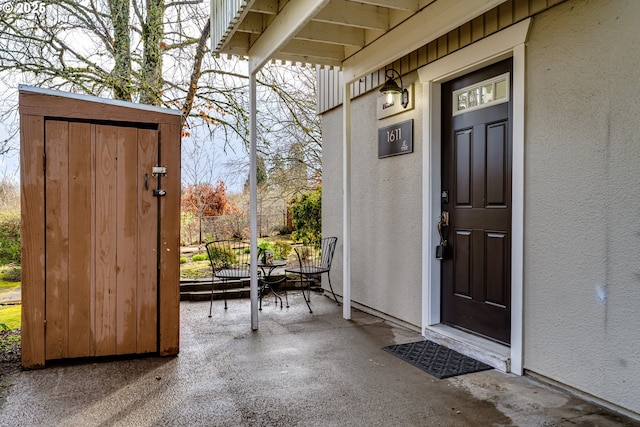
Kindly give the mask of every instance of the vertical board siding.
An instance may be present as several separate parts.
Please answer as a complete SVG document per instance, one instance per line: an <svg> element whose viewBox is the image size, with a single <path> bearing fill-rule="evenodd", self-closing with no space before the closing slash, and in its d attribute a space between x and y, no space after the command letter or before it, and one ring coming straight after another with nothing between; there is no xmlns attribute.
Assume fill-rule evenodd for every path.
<svg viewBox="0 0 640 427"><path fill-rule="evenodd" d="M68 357L69 314L68 310L69 302L69 176L68 172L69 146L68 122L54 121L46 121L46 157L47 161L45 175L46 235L46 272L45 276L46 284L46 359L59 359Z"/></svg>
<svg viewBox="0 0 640 427"><path fill-rule="evenodd" d="M116 165L118 128L113 126L97 125L96 130L96 225L96 267L95 300L96 324L95 328L96 350L96 356L111 355L116 354L116 295L117 289L116 268L117 264L116 253L116 221L117 211L116 206L117 172Z"/></svg>
<svg viewBox="0 0 640 427"><path fill-rule="evenodd" d="M179 299L179 235L173 227L177 224L179 227L180 209L181 177L180 161L181 157L181 146L172 142L180 139L181 128L180 124L162 124L160 128L161 163L167 167L167 175L160 180L163 189L166 190L166 195L161 199L160 212L161 223L159 248L160 254L159 269L161 288L159 294L159 349L160 355L178 354L179 340L179 304L175 304Z"/></svg>
<svg viewBox="0 0 640 427"><path fill-rule="evenodd" d="M93 258L93 195L92 160L93 146L93 139L91 135L91 125L87 123L73 123L69 124L69 155L68 159L69 175L69 218L68 225L70 234L69 247L69 296L68 301L69 323L69 331L68 335L69 347L68 357L85 357L94 355L93 336L94 332L93 289L94 269Z"/></svg>
<svg viewBox="0 0 640 427"><path fill-rule="evenodd" d="M163 355L176 355L179 350L179 268L180 140L181 120L179 114L159 114L137 109L57 96L20 89L20 138L23 299L22 312L22 365L26 368L44 367L47 359L55 359L158 352ZM169 171L166 177L155 179L151 176L153 166L159 165L160 134L167 152L165 163ZM123 125L96 124L108 120L126 121L132 117L149 120ZM167 197L153 197L153 189L167 189ZM45 120L50 111L63 119ZM147 123L165 131L149 129ZM158 259L163 262L162 270L158 268ZM165 228L158 233L159 223Z"/></svg>
<svg viewBox="0 0 640 427"><path fill-rule="evenodd" d="M352 99L374 90L384 83L384 74L385 68L394 68L403 76L443 57L472 43L482 39L520 21L550 8L565 0L510 0L477 17L409 54L383 68L372 73L366 77L351 84ZM317 75L318 80L317 111L321 114L342 104L342 94L338 92L342 86L342 74L338 68L328 67L319 67Z"/></svg>
<svg viewBox="0 0 640 427"><path fill-rule="evenodd" d="M130 354L136 352L137 300L137 262L137 195L137 129L120 127L117 132L116 151L116 191L117 195L115 223L116 261L116 354Z"/></svg>
<svg viewBox="0 0 640 427"><path fill-rule="evenodd" d="M152 167L157 164L158 150L158 132L154 130L148 130L138 129L138 151L137 162L139 195L137 199L137 220L138 224L137 257L137 319L137 353L147 353L157 351L157 290L157 232L158 210L157 198L153 197L156 179L151 176ZM145 186L145 173L147 177L147 183Z"/></svg>
<svg viewBox="0 0 640 427"><path fill-rule="evenodd" d="M45 363L45 231L44 192L44 117L20 114L20 138L21 222L22 294L22 355L22 366L29 368L42 367Z"/></svg>

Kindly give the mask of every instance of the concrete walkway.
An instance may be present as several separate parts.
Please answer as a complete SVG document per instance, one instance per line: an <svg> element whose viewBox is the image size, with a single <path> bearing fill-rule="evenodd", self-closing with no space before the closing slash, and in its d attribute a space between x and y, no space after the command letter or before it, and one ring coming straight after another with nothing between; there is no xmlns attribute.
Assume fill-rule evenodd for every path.
<svg viewBox="0 0 640 427"><path fill-rule="evenodd" d="M420 340L419 334L355 310L351 322L341 318L341 308L326 297L312 294L313 314L309 314L300 294L290 295L291 308L280 310L269 297L265 299L260 317L260 331L250 331L250 306L248 300L231 300L225 313L222 300L214 302L215 317L208 319L208 302L181 302L181 351L179 357L57 364L42 370L20 372L13 378L6 402L0 410L0 425L5 426L577 426L597 426L640 425L528 378L487 371L443 380L439 380L382 350L383 346Z"/></svg>

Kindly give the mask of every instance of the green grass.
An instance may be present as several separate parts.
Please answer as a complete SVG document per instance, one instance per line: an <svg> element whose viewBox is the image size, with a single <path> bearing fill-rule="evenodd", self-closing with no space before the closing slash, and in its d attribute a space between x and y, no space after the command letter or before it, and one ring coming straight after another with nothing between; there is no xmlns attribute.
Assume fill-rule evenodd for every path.
<svg viewBox="0 0 640 427"><path fill-rule="evenodd" d="M12 288L14 288L20 285L20 282L10 281L0 280L0 290L5 290L9 291Z"/></svg>
<svg viewBox="0 0 640 427"><path fill-rule="evenodd" d="M208 255L206 254L194 254L191 258L191 259L193 262L200 261L204 261L204 260L208 261Z"/></svg>
<svg viewBox="0 0 640 427"><path fill-rule="evenodd" d="M0 306L0 324L5 324L9 330L20 329L21 327L21 304L12 305Z"/></svg>
<svg viewBox="0 0 640 427"><path fill-rule="evenodd" d="M207 261L192 261L180 265L180 273L181 277L194 279L201 278L210 278L212 274L210 263Z"/></svg>

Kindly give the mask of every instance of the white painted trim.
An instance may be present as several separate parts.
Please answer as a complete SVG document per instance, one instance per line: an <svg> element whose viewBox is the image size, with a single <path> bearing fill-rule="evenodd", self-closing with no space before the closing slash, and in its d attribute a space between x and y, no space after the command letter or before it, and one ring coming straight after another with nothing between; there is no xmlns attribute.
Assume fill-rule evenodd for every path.
<svg viewBox="0 0 640 427"><path fill-rule="evenodd" d="M329 3L329 0L297 0L286 4L251 47L248 52L250 70L258 70L271 59L272 56L292 39L302 28L308 22Z"/></svg>
<svg viewBox="0 0 640 427"><path fill-rule="evenodd" d="M449 0L434 2L356 53L343 61L344 81L353 81L398 59L421 47L476 17L506 1L504 0Z"/></svg>
<svg viewBox="0 0 640 427"><path fill-rule="evenodd" d="M351 319L351 220L351 101L350 96L345 96L343 104L343 318L348 320ZM350 94L350 82L346 82L343 89L345 94Z"/></svg>
<svg viewBox="0 0 640 427"><path fill-rule="evenodd" d="M21 92L27 92L59 97L84 101L108 105L119 106L134 109L174 115L182 115L181 111L151 105L135 103L121 100L117 100L82 94L30 86L20 84L17 89Z"/></svg>
<svg viewBox="0 0 640 427"><path fill-rule="evenodd" d="M526 70L525 57L525 46L523 42L513 48L513 117L512 178L512 282L511 308L512 312L511 319L511 371L521 376L523 372L524 343L523 339L524 321L524 178L525 155L524 151L525 129L525 74Z"/></svg>
<svg viewBox="0 0 640 427"><path fill-rule="evenodd" d="M250 72L249 77L250 135L250 248L257 248L257 148L257 125L256 108L257 102L256 89L257 83L256 72ZM251 249L250 258L250 289L251 311L251 329L254 331L258 330L258 313L259 309L258 302L257 259L257 251Z"/></svg>
<svg viewBox="0 0 640 427"><path fill-rule="evenodd" d="M523 375L523 291L524 229L524 191L525 73L525 44L531 22L530 18L470 45L418 70L419 78L424 85L424 100L423 134L428 148L423 155L423 253L428 258L423 261L423 321L422 328L424 335L429 327L440 323L440 265L433 255L433 249L439 240L436 229L437 219L440 213L440 149L441 123L440 110L441 100L440 87L443 82L484 67L505 58L513 57L513 107L512 228L512 289L510 367L512 373Z"/></svg>

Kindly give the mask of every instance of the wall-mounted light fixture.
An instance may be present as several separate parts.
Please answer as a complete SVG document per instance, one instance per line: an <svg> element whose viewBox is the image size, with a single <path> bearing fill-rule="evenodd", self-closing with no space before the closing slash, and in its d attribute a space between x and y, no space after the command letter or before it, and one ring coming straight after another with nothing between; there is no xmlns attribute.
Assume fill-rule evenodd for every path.
<svg viewBox="0 0 640 427"><path fill-rule="evenodd" d="M407 108L409 101L409 94L407 89L403 85L401 75L394 69L388 69L384 72L387 79L385 83L380 90L382 94L387 96L387 104L392 105L393 103L393 97L396 93L401 95L401 104L403 108ZM394 72L401 83L399 87L394 78Z"/></svg>

